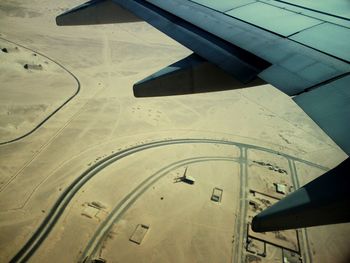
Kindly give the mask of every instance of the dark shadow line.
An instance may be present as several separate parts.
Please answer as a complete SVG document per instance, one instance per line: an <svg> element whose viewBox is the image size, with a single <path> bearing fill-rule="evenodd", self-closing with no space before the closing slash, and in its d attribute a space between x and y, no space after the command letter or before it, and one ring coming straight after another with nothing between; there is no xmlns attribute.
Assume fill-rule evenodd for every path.
<svg viewBox="0 0 350 263"><path fill-rule="evenodd" d="M79 79L70 71L68 69L58 62L39 52L32 49L26 47L15 42L8 40L4 38L0 37L0 39L8 42L38 54L49 60L54 63L60 67L70 75L77 83L77 88L74 94L64 101L64 103L57 108L46 117L40 122L31 130L23 135L20 136L14 139L3 142L0 142L0 146L3 145L9 144L20 140L30 135L40 128L43 124L47 121L56 113L61 109L69 102L80 92L81 86Z"/></svg>
<svg viewBox="0 0 350 263"><path fill-rule="evenodd" d="M121 159L144 150L170 145L195 143L202 144L212 144L233 145L237 147L247 147L258 150L263 150L267 152L272 152L284 156L284 157L298 160L299 159L286 154L282 154L269 149L257 146L224 140L212 139L192 139L188 138L186 139L172 139L157 141L155 141L133 146L112 154L104 158L88 168L69 185L59 197L54 204L49 213L19 251L13 257L10 261L10 263L21 262L27 262L30 257L34 254L36 250L46 238L74 196L80 189L87 182L100 171L111 164ZM245 159L247 156L245 152Z"/></svg>
<svg viewBox="0 0 350 263"><path fill-rule="evenodd" d="M162 168L142 182L122 199L113 209L107 217L97 229L85 248L84 252L79 262L84 262L85 257L90 257L95 255L100 248L101 244L105 238L112 225L116 223L125 213L139 198L142 195L153 185L162 178L175 169L177 169L185 165L196 163L206 162L211 161L225 161L234 162L238 161L237 158L224 157L216 156L202 156L204 157L199 157L184 159L170 164ZM103 232L103 228L107 225L109 230L104 231L103 235L99 238L99 233ZM128 204L118 213L117 213L120 209L126 202ZM142 189L139 193L136 192ZM134 197L132 195L136 193Z"/></svg>

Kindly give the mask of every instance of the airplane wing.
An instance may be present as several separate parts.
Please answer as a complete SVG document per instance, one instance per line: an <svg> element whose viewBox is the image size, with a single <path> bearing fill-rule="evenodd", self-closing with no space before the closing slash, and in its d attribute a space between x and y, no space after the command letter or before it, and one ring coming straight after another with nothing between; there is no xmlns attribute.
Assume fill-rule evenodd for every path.
<svg viewBox="0 0 350 263"><path fill-rule="evenodd" d="M202 90L194 84L193 78L210 77L220 84L225 81L220 72L225 71L245 85L257 79L270 83L292 98L349 156L350 152L350 52L350 4L349 0L318 1L290 0L143 0L94 0L56 17L57 25L68 25L91 24L97 21L124 22L112 12L101 13L101 5L113 4L145 21L193 51L192 55L142 80L134 85L134 96L159 96L211 91L210 88ZM344 185L349 185L350 180L346 173L350 170L350 162L348 157L343 163L259 214L253 220L252 226L254 231L268 231L344 222L350 222L349 196ZM88 14L76 19L83 11ZM227 89L229 85L223 85L222 89ZM174 82L182 85L172 85Z"/></svg>

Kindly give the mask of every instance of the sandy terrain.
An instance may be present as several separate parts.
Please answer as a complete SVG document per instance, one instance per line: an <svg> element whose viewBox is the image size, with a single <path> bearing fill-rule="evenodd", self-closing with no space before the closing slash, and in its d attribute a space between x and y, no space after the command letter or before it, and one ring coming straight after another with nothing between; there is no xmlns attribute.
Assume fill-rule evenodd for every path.
<svg viewBox="0 0 350 263"><path fill-rule="evenodd" d="M145 23L74 27L56 27L54 17L81 2L76 0L53 2L38 0L28 2L6 1L0 2L0 48L8 50L0 52L0 262L7 262L13 259L34 262L78 262L85 258L94 259L101 257L109 262L348 262L350 258L348 253L350 229L348 224L320 227L257 235L249 229L251 216L285 195L276 192L275 184L285 184L289 193L344 160L347 156L325 134L291 99L268 84L245 89L183 96L151 98L135 98L132 93L132 84L191 53ZM193 186L178 180L187 168L187 174L195 179ZM210 200L215 187L223 190L220 202Z"/></svg>
<svg viewBox="0 0 350 263"><path fill-rule="evenodd" d="M46 57L36 52L0 38L0 49L1 61L0 68L2 84L1 90L2 94L0 101L1 106L0 111L1 128L0 131L1 144L17 140L30 133L43 123L57 110L77 93L79 88L79 84L63 67Z"/></svg>

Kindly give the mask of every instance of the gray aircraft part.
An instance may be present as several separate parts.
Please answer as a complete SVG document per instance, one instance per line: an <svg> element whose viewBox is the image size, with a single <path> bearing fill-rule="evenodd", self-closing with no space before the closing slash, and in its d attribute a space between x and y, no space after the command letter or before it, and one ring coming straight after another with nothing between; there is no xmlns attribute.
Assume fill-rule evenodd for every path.
<svg viewBox="0 0 350 263"><path fill-rule="evenodd" d="M322 225L350 222L350 209L349 211L350 197L349 191L350 183L350 159L348 158L335 168L302 187L270 207L266 209L252 219L252 230L256 232L261 232L281 230Z"/></svg>
<svg viewBox="0 0 350 263"><path fill-rule="evenodd" d="M228 74L219 68L195 54L192 54L187 57L166 67L142 80L134 84L133 89L135 97L145 97L164 96L190 94L208 92L228 90L244 88L265 84L262 80L258 79L248 84L244 84L238 81Z"/></svg>
<svg viewBox="0 0 350 263"><path fill-rule="evenodd" d="M170 1L156 0L94 0L57 17L57 25L69 25L103 23L104 19L109 23L113 21L120 22L120 10L113 15L105 2L113 3L129 11L193 51L198 56L187 58L166 68L135 84L134 89L135 96L151 96L174 95L201 92L192 80L200 81L195 72L208 66L203 72L215 72L214 65L230 74L248 87L250 82L259 78L271 84L294 99L297 104L349 155L350 147L348 134L350 105L348 88L350 69L350 22L349 15L350 7L347 0L335 0L331 3L326 1L308 1L304 0L292 1L260 1L246 0L242 1L222 0L218 1L202 0L174 0ZM255 217L252 228L257 231L267 231L349 221L349 200L344 191L344 185L350 185L348 180L349 160L315 180ZM171 82L182 84L183 88L175 87ZM240 85L231 85L234 89ZM215 91L209 88L205 91Z"/></svg>
<svg viewBox="0 0 350 263"><path fill-rule="evenodd" d="M294 97L293 99L316 123L339 145L340 145L345 152L350 153L350 142L349 138L350 124L350 73L348 75L306 92Z"/></svg>
<svg viewBox="0 0 350 263"><path fill-rule="evenodd" d="M130 12L119 6L114 4L112 0L92 0L76 7L56 17L56 24L60 26L85 25L104 24L117 23L136 22L141 20Z"/></svg>

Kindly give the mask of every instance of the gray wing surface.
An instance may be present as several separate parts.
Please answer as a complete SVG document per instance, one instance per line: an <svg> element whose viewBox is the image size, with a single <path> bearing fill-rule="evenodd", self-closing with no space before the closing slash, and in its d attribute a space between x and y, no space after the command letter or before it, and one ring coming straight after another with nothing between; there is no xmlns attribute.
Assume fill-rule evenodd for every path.
<svg viewBox="0 0 350 263"><path fill-rule="evenodd" d="M193 51L194 54L158 72L134 85L134 96L159 96L192 93L200 88L192 86L194 76L199 79L200 72L215 72L214 76L221 76L218 70L224 70L246 86L259 79L269 83L288 95L350 156L350 141L349 137L350 121L350 0L317 1L299 0L165 0L94 0L56 17L57 25L75 25L107 22L122 22L127 20L118 18L109 12L102 13L103 7L113 4L145 21ZM309 184L288 196L286 200L279 202L254 218L252 228L257 231L267 231L350 221L349 198L345 192L337 191L340 185L349 185L350 177L344 175L349 167L349 158L346 161L321 177L326 178ZM329 213L336 203L340 204L340 212L333 216ZM320 195L326 185L332 194L332 198L326 195ZM324 220L316 220L314 214L327 214ZM90 16L81 16L77 19L80 8ZM182 84L171 86L170 82L177 82ZM185 87L178 91L177 86ZM98 16L93 15L96 8ZM84 22L84 17L91 20ZM206 93L211 90L203 89Z"/></svg>
<svg viewBox="0 0 350 263"><path fill-rule="evenodd" d="M259 77L294 98L296 102L346 153L350 155L350 141L347 135L349 124L350 99L346 92L350 86L349 80L350 64L350 3L346 1L340 1L339 14L335 15L325 13L325 3L304 8L286 3L282 6L280 1L276 1L276 6L270 2L245 0L236 1L180 0L167 1L159 0L139 1L113 0L117 3L149 22L160 30L172 37L206 59L244 82L248 82L255 77ZM198 35L191 38L185 36L189 33ZM330 95L334 99L332 104L328 99ZM160 18L154 21L154 17Z"/></svg>

